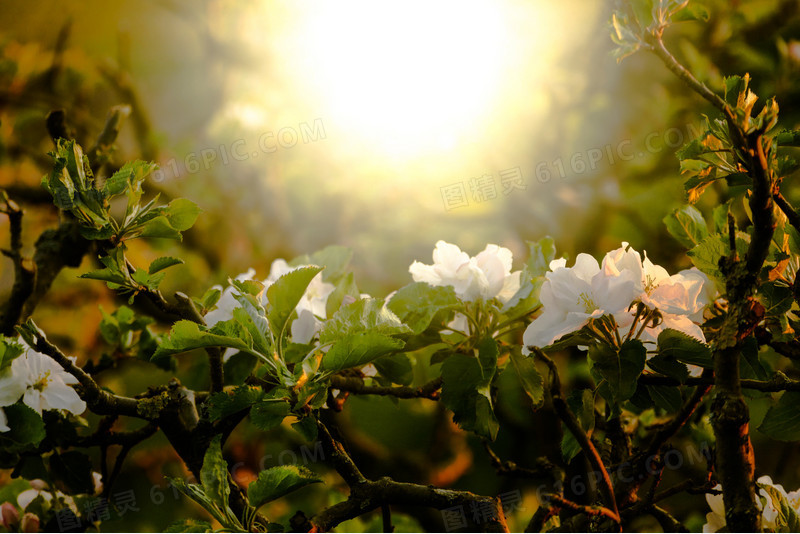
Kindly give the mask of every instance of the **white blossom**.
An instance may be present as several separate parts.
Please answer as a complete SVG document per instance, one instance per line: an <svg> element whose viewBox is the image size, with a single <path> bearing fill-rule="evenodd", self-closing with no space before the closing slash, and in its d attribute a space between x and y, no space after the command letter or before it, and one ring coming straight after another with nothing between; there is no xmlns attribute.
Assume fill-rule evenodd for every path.
<svg viewBox="0 0 800 534"><path fill-rule="evenodd" d="M86 405L71 386L78 383L77 379L68 373L51 358L26 346L25 352L13 360L0 376L0 406L6 406L16 403L21 396L23 403L41 415L43 410L65 410L78 415L85 411ZM76 358L69 358L74 362Z"/></svg>
<svg viewBox="0 0 800 534"><path fill-rule="evenodd" d="M429 265L414 261L408 269L414 281L428 283L434 286L452 286L460 299L470 302L480 299L488 300L494 298L506 303L516 293L520 286L520 271L511 273L513 256L509 249L490 243L476 257L471 257L457 246L440 240L436 244L433 253L433 264Z"/></svg>
<svg viewBox="0 0 800 534"><path fill-rule="evenodd" d="M567 268L565 259L554 260L550 265L551 272L546 273L540 296L540 300L543 306L543 313L529 325L523 336L524 345L523 352L528 353L528 346L546 346L565 335L580 329L592 319L605 315L622 316L637 295L641 277L627 269L617 270L604 264L603 270L593 257L587 254L579 254L573 267Z"/></svg>
<svg viewBox="0 0 800 534"><path fill-rule="evenodd" d="M762 512L762 527L765 531L780 532L788 525L781 525L779 521L781 517L781 507L780 498L784 498L795 512L800 513L800 489L787 493L781 484L774 484L770 476L761 476L757 481L758 494L756 500L756 504ZM713 533L718 532L726 526L725 512L724 507L723 496L721 493L716 495L706 494L706 499L711 511L706 516L706 523L703 527L703 533ZM722 486L718 484L714 489L721 492ZM772 493L767 488L778 495L774 498Z"/></svg>

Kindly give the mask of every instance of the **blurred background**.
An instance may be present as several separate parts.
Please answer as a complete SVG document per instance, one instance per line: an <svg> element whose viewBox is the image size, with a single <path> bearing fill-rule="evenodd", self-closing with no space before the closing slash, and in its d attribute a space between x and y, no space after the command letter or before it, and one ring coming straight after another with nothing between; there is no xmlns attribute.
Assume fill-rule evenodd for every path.
<svg viewBox="0 0 800 534"><path fill-rule="evenodd" d="M617 64L609 35L612 4L587 0L494 0L378 3L365 0L319 1L146 0L69 2L4 0L0 5L0 187L27 209L24 234L28 254L41 230L56 223L58 215L37 183L51 164L45 118L52 109L63 109L77 139L88 147L97 137L112 106L126 104L133 110L121 129L115 163L137 158L157 161L162 168L145 185L151 193L192 198L205 212L182 244L158 241L133 251L143 262L165 254L182 256L188 264L174 268L162 289L200 296L208 287L253 267L264 279L274 258L289 258L337 243L354 249L353 265L360 290L380 297L409 282L408 266L415 258L429 264L434 243L442 238L475 255L488 242L510 247L522 265L526 241L553 235L562 254L601 254L625 241L671 269L688 265L683 248L666 234L661 218L686 200L674 152L698 133L709 106L683 86L652 56L641 52ZM750 72L757 95L778 98L783 126L797 128L800 115L800 9L796 0L705 1L710 21L680 23L667 30L666 44L701 80L721 91L723 75ZM496 478L481 449L447 423L450 418L431 403L352 399L341 418L367 471L390 458L399 477L428 476L430 481L489 493L521 491L519 520L525 522L535 507L530 483ZM86 361L101 356L98 301L109 311L120 304L102 285L75 279L88 265L64 271L34 318L63 345ZM190 504L158 506L152 488L163 487L162 471L180 473L180 464L155 437L132 452L133 466L122 485L136 488L142 511L106 524L108 529L160 530L176 516L202 513ZM499 414L510 430L502 430L496 449L519 464L555 449L534 444L522 396L514 397L515 381L502 377L511 392ZM281 451L300 451L289 430L277 430L266 440L243 429L229 447L230 462L243 462L242 477L251 476L267 453L275 465ZM124 383L112 372L105 379L110 387L133 394L172 375L132 363ZM758 459L766 474L782 464L792 488L799 486L797 453L771 443L773 453ZM299 503L271 512L277 519L304 505L307 513L324 504L324 491L303 490ZM0 295L7 293L13 278L10 259L0 258ZM727 196L724 185L701 199L701 212ZM187 385L203 376L202 363L180 370ZM800 201L800 190L788 188L789 200ZM7 220L0 219L0 235L7 236ZM683 520L696 504L687 500ZM166 503L177 503L169 489Z"/></svg>

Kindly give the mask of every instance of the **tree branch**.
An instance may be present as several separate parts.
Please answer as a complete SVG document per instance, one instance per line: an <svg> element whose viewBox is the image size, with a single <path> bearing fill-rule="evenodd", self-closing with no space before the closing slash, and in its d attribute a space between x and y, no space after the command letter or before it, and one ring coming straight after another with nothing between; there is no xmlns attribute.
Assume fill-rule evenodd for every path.
<svg viewBox="0 0 800 534"><path fill-rule="evenodd" d="M334 439L325 425L318 420L318 431L326 456L332 462L335 469L350 487L351 493L346 501L333 505L312 517L310 521L316 531L321 532L327 531L344 521L354 518L385 505L401 505L422 506L443 509L473 504L486 512L484 519L478 526L485 532L508 532L501 503L499 499L474 494L470 492L443 489L415 484L398 482L386 477L374 481L366 478L348 455L341 443Z"/></svg>
<svg viewBox="0 0 800 534"><path fill-rule="evenodd" d="M67 372L76 378L80 384L82 391L79 392L81 397L93 412L102 415L125 415L144 419L143 415L138 412L139 400L112 394L99 387L94 379L77 366L54 345L48 341L42 333L35 336L35 342L31 348L52 358Z"/></svg>
<svg viewBox="0 0 800 534"><path fill-rule="evenodd" d="M616 521L619 522L619 513L612 483L610 477L596 448L585 432L562 396L560 380L557 369L554 362L538 348L534 348L534 354L550 368L551 382L550 392L555 412L575 438L586 455L593 469L601 473L600 489L607 506L616 515Z"/></svg>
<svg viewBox="0 0 800 534"><path fill-rule="evenodd" d="M355 394L390 396L406 399L415 398L425 398L438 401L442 382L441 376L417 388L402 386L385 387L377 386L369 386L365 385L364 380L357 377L347 377L339 375L331 375L331 387L337 389Z"/></svg>
<svg viewBox="0 0 800 534"><path fill-rule="evenodd" d="M21 253L22 245L22 223L23 211L14 201L9 199L5 191L0 190L0 199L4 200L5 206L0 211L8 216L10 232L10 249L1 252L12 260L14 268L14 281L9 298L2 310L0 317L0 332L4 335L12 335L21 315L24 304L34 290L35 272L32 266L27 265Z"/></svg>

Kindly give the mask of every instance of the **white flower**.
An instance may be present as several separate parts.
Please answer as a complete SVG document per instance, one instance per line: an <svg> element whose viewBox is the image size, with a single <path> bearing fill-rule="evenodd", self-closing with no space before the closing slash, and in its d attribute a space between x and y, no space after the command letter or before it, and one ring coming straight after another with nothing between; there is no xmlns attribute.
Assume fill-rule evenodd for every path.
<svg viewBox="0 0 800 534"><path fill-rule="evenodd" d="M481 253L471 258L457 246L440 240L436 244L433 253L433 265L428 265L415 261L408 267L414 281L428 283L434 286L453 286L458 297L465 301L486 300L497 298L502 302L507 302L520 287L520 271L511 273L513 255L509 249L489 243Z"/></svg>
<svg viewBox="0 0 800 534"><path fill-rule="evenodd" d="M659 333L665 329L676 329L705 343L705 338L701 329L697 323L702 322L703 309L713 300L715 290L710 280L701 272L695 268L685 270L671 276L663 267L653 264L644 252L643 262L639 253L623 242L622 247L608 253L603 260L603 268L605 272L615 275L627 273L635 279L639 279L637 298L650 308L659 310L663 319L656 327L647 327L642 334L641 340L656 343ZM633 310L630 318L622 319L620 326L629 326L632 322ZM623 329L622 334L628 333Z"/></svg>
<svg viewBox="0 0 800 534"><path fill-rule="evenodd" d="M241 306L234 296L236 289L232 284L223 290L222 286L217 285L212 287L222 291L221 295L216 305L216 308L205 315L204 320L210 328L220 322L233 318L233 310ZM254 269L250 268L247 272L239 275L234 279L237 281L253 280L256 273Z"/></svg>
<svg viewBox="0 0 800 534"><path fill-rule="evenodd" d="M573 267L567 268L565 259L554 260L550 265L551 272L546 273L540 296L540 300L543 306L543 313L527 327L523 337L524 345L523 352L528 353L527 347L532 345L541 347L549 345L564 335L580 329L592 319L607 315L621 317L638 294L641 277L628 269L616 270L614 265L606 266L602 269L596 260L588 254L579 254Z"/></svg>
<svg viewBox="0 0 800 534"><path fill-rule="evenodd" d="M60 501L67 506L77 515L80 513L72 497L65 494L60 491L56 490L55 494L48 490L47 483L40 479L35 479L30 481L32 488L21 492L17 497L17 503L23 511L40 495L46 503L50 504L54 496Z"/></svg>
<svg viewBox="0 0 800 534"><path fill-rule="evenodd" d="M7 418L2 408L0 408L0 432L5 432L10 431L10 427L7 424Z"/></svg>
<svg viewBox="0 0 800 534"><path fill-rule="evenodd" d="M799 513L798 505L800 505L800 490L787 493L781 484L774 484L770 476L763 476L757 479L758 498L756 500L757 505L762 511L762 528L766 531L780 532L787 525L780 525L778 521L781 516L781 498L785 498L790 506ZM707 521L703 528L703 533L711 533L718 532L726 526L725 512L722 494L714 495L706 494L706 499L712 511L705 516ZM722 486L718 484L714 489L721 490Z"/></svg>
<svg viewBox="0 0 800 534"><path fill-rule="evenodd" d="M71 386L78 383L77 379L65 371L52 359L27 347L24 353L12 361L11 365L5 370L0 378L0 406L7 406L13 404L22 396L22 402L41 415L43 410L66 410L78 415L85 411L86 405ZM74 362L76 358L70 358Z"/></svg>

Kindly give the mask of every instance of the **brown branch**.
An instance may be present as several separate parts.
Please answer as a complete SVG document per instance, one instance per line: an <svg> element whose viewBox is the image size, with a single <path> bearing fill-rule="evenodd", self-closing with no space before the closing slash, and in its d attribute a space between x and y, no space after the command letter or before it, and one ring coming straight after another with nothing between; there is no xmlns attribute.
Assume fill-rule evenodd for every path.
<svg viewBox="0 0 800 534"><path fill-rule="evenodd" d="M328 531L342 522L359 516L385 505L403 505L431 507L441 510L475 503L489 514L478 526L485 532L508 532L500 499L477 495L466 491L449 490L409 483L397 482L387 477L376 480L369 480L363 475L347 453L341 443L334 439L325 425L318 420L318 432L327 458L350 488L350 495L347 500L329 507L312 517L310 521L316 532Z"/></svg>
<svg viewBox="0 0 800 534"><path fill-rule="evenodd" d="M740 384L742 389L749 389L763 392L800 391L800 380L790 379L785 374L780 371L776 371L771 379L765 381L752 379L741 379ZM710 386L714 384L713 378L709 377L689 377L682 382L674 378L662 375L652 374L643 374L639 380L639 384L658 386Z"/></svg>
<svg viewBox="0 0 800 534"><path fill-rule="evenodd" d="M402 386L385 387L377 386L369 386L365 385L364 380L357 377L347 377L339 375L331 375L331 388L337 389L355 394L390 396L406 399L415 398L425 398L438 401L442 382L441 376L417 388Z"/></svg>
<svg viewBox="0 0 800 534"><path fill-rule="evenodd" d="M35 278L35 271L22 255L22 225L23 211L14 201L9 199L5 191L0 190L0 197L5 203L5 207L0 209L0 213L4 213L8 216L10 233L10 250L2 250L3 254L11 259L14 267L14 281L10 295L0 314L0 332L4 335L12 335L15 327L20 318L24 304L33 291Z"/></svg>
<svg viewBox="0 0 800 534"><path fill-rule="evenodd" d="M41 330L34 338L33 349L52 358L67 372L77 379L81 387L79 394L93 412L102 415L123 415L140 418L145 418L138 412L139 401L133 398L118 396L110 393L101 388L94 379L77 366L54 345L47 340Z"/></svg>
<svg viewBox="0 0 800 534"><path fill-rule="evenodd" d="M610 477L596 448L583 429L575 416L563 398L558 371L554 362L542 351L534 347L534 354L545 363L550 369L551 380L550 395L556 413L575 438L586 455L593 469L601 474L600 489L607 506L615 514L617 523L619 520L619 513L612 483Z"/></svg>
<svg viewBox="0 0 800 534"><path fill-rule="evenodd" d="M500 476L501 475L529 479L537 479L548 478L559 481L561 473L561 469L544 457L537 458L535 462L536 466L532 468L521 467L512 461L505 461L500 458L491 447L488 441L484 440L483 444L492 465Z"/></svg>
<svg viewBox="0 0 800 534"><path fill-rule="evenodd" d="M773 199L777 205L785 215L788 221L796 230L800 231L800 215L788 202L778 190L773 193Z"/></svg>
<svg viewBox="0 0 800 534"><path fill-rule="evenodd" d="M552 508L557 508L566 509L591 516L598 516L605 517L613 521L618 523L620 520L619 516L613 511L601 506L591 506L579 504L569 500L557 494L544 494L544 501Z"/></svg>

